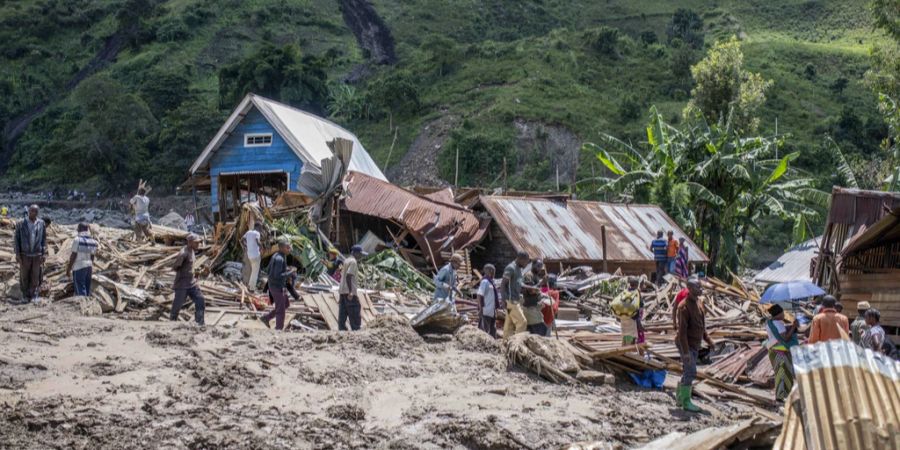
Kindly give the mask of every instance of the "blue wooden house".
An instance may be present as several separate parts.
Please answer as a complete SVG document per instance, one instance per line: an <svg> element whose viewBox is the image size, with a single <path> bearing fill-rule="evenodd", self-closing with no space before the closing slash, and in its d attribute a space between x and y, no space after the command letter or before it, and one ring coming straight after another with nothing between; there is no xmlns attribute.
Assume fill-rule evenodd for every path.
<svg viewBox="0 0 900 450"><path fill-rule="evenodd" d="M327 143L338 137L354 142L350 169L387 181L385 177L354 134L327 120L296 108L250 93L243 99L191 167L189 184L197 190L210 192L213 216L220 220L236 216L242 201L273 199L284 191L299 191L298 182L302 171L320 172L322 160L333 156Z"/></svg>

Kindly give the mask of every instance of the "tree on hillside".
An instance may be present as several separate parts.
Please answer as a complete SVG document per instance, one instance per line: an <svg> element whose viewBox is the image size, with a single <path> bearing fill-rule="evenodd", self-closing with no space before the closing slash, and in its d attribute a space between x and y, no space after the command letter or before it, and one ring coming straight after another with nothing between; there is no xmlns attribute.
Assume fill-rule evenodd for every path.
<svg viewBox="0 0 900 450"><path fill-rule="evenodd" d="M704 45L704 27L702 18L694 11L682 8L678 8L674 13L671 20L667 26L666 33L668 39L668 43L672 44L676 39L687 44L696 49L701 49Z"/></svg>
<svg viewBox="0 0 900 450"><path fill-rule="evenodd" d="M685 110L685 117L699 113L703 115L707 121L714 123L723 123L727 120L740 130L754 132L760 124L755 112L765 103L765 91L772 85L772 81L766 80L759 74L743 70L743 55L740 42L733 36L730 40L718 43L708 52L706 57L690 69L696 85L691 92L692 97Z"/></svg>
<svg viewBox="0 0 900 450"><path fill-rule="evenodd" d="M82 180L95 176L103 180L109 187L120 188L131 184L134 179L145 176L146 146L145 141L156 133L158 124L146 103L136 94L128 92L122 84L103 74L89 78L81 83L73 93L72 99L81 118L75 124L71 136L66 136L58 147L67 154L56 156L50 163L63 173L77 169Z"/></svg>
<svg viewBox="0 0 900 450"><path fill-rule="evenodd" d="M256 52L240 61L222 68L219 73L219 89L220 107L227 109L232 108L248 93L254 93L288 103L320 114L324 112L328 96L326 65L322 59L309 56L302 56L300 48L292 43L278 48L270 44L266 44Z"/></svg>
<svg viewBox="0 0 900 450"><path fill-rule="evenodd" d="M208 101L198 97L187 100L166 114L160 122L160 129L156 142L157 153L153 160L160 161L165 161L165 164L151 164L152 180L162 186L173 186L182 182L189 167L196 157L200 154L211 138L224 121L226 114L216 108L213 101Z"/></svg>
<svg viewBox="0 0 900 450"><path fill-rule="evenodd" d="M415 112L421 107L420 102L418 88L411 73L406 70L394 70L389 73L372 81L368 87L368 95L374 107L382 114L387 114L392 122L394 114L407 114Z"/></svg>
<svg viewBox="0 0 900 450"><path fill-rule="evenodd" d="M647 143L642 147L636 147L607 135L600 144L586 143L585 148L593 152L613 176L600 179L603 183L602 191L623 195L636 201L657 203L679 222L710 258L710 273L726 275L728 270L737 271L750 231L756 228L764 216L777 216L794 221L795 240L806 239L806 223L817 214L816 207L823 207L829 197L826 193L813 189L815 179L802 177L790 168L790 164L799 154L793 153L775 158L776 150L784 144L781 138L746 135L728 124L707 123L702 117L697 117L678 128L668 125L653 106L647 128Z"/></svg>
<svg viewBox="0 0 900 450"><path fill-rule="evenodd" d="M888 156L888 165L893 168L892 173L885 181L886 189L894 191L900 191L900 0L874 0L872 4L872 10L876 25L888 34L892 38L892 42L874 48L872 54L872 67L866 74L866 81L869 87L879 96L879 109L888 128L888 135L882 142L882 148Z"/></svg>

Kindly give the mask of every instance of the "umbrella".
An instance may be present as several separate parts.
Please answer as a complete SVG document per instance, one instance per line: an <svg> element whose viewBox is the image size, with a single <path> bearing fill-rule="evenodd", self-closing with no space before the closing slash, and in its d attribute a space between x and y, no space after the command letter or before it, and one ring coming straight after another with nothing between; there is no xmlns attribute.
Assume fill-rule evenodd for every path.
<svg viewBox="0 0 900 450"><path fill-rule="evenodd" d="M811 282L807 281L790 281L792 282L778 283L773 285L766 289L761 298L760 303L773 303L778 302L824 295L826 292L818 286Z"/></svg>

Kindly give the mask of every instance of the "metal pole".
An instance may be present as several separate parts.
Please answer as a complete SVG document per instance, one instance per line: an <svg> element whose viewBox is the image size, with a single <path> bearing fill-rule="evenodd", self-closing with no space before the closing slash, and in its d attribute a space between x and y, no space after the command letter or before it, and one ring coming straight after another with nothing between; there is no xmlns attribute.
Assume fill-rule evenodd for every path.
<svg viewBox="0 0 900 450"><path fill-rule="evenodd" d="M455 167L455 173L454 186L458 186L459 160L459 152L458 145L456 146Z"/></svg>
<svg viewBox="0 0 900 450"><path fill-rule="evenodd" d="M606 229L605 225L601 225L601 231L602 251L602 255L603 269L604 273L608 273L607 256L607 248Z"/></svg>

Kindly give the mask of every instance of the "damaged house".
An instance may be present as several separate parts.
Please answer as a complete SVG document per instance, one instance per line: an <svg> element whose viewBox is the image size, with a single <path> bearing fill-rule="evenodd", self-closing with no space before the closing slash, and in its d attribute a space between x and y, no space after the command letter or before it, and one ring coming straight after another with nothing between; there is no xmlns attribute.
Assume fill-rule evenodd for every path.
<svg viewBox="0 0 900 450"><path fill-rule="evenodd" d="M673 230L675 239L685 236L689 251L689 261L695 267L708 263L708 258L661 208L651 205L633 205L574 200L558 197L551 198L495 196L481 196L480 205L493 219L486 238L472 258L477 267L489 262L501 268L514 259L517 251L525 251L533 258L542 258L553 271L578 266L591 266L595 271L612 272L620 268L625 274L652 274L655 270L654 258L649 246L659 230Z"/></svg>
<svg viewBox="0 0 900 450"><path fill-rule="evenodd" d="M385 177L354 134L329 121L301 110L251 93L242 100L190 168L190 179L181 187L190 187L196 192L209 192L215 221L226 221L237 217L241 202L258 200L264 206L283 192L301 191L300 178L302 172L320 173L322 169L322 161L333 157L334 153L327 144L338 138L352 142L352 153L349 168L383 181Z"/></svg>

